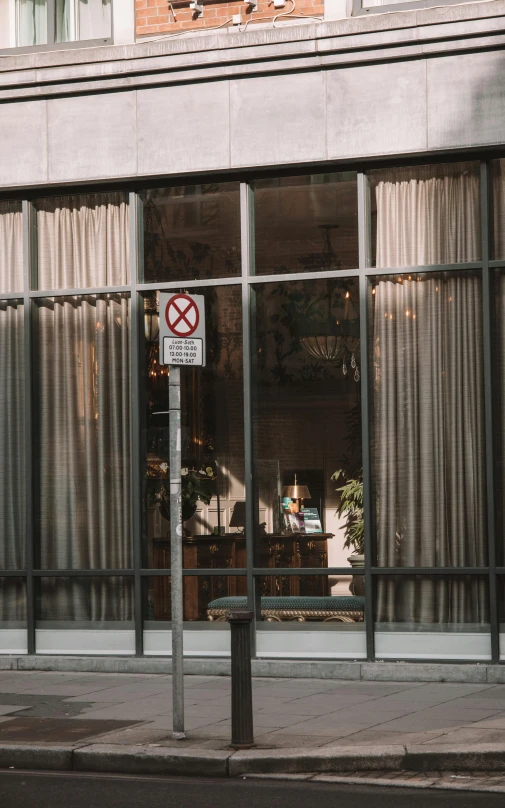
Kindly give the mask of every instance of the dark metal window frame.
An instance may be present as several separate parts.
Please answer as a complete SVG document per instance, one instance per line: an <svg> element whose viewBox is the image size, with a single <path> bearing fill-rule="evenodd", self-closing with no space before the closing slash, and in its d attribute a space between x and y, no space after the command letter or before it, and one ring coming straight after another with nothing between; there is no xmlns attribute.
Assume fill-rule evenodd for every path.
<svg viewBox="0 0 505 808"><path fill-rule="evenodd" d="M56 42L56 15L55 0L47 0L46 15L47 13L47 43L30 46L19 46L13 45L8 48L0 48L0 56L9 55L15 55L27 53L45 52L57 50L65 50L86 47L92 47L113 44L114 24L114 9L113 0L111 0L111 36L106 38L98 38L90 40L80 40L65 42Z"/></svg>
<svg viewBox="0 0 505 808"><path fill-rule="evenodd" d="M368 369L369 321L368 314L370 278L380 275L479 269L482 275L486 466L487 486L488 567L415 567L387 568L374 566L375 531L370 452L371 422L371 388L369 371L363 372L361 381L365 532L365 623L367 660L375 660L374 608L376 576L484 576L488 579L490 610L491 664L500 662L499 639L498 576L505 576L505 566L497 566L496 557L495 514L495 465L493 432L491 307L492 303L491 272L505 265L505 260L490 260L489 160L480 161L481 260L472 263L379 269L372 266L371 253L370 189L367 172L357 172L359 267L345 271L309 272L255 276L254 271L254 179L240 179L241 242L241 274L236 277L148 284L143 281L143 237L142 196L139 189L129 192L130 216L130 283L122 286L75 289L35 290L37 258L36 210L32 199L23 199L24 257L23 290L0 296L2 300L23 299L24 304L25 396L25 463L28 470L26 488L27 503L33 503L36 484L32 452L34 423L33 357L33 325L32 308L40 297L126 292L131 296L131 403L132 521L133 569L42 570L34 567L34 538L33 505L27 508L26 535L26 570L0 570L0 577L21 577L26 580L28 654L36 653L36 619L35 586L41 577L125 577L133 581L135 596L134 615L136 656L143 655L144 620L142 588L146 577L170 576L170 569L150 569L142 566L142 516L141 499L143 482L141 361L143 340L143 296L144 292L168 289L233 285L241 287L243 326L244 427L247 568L237 569L186 569L184 576L247 576L249 608L257 609L255 593L257 580L267 575L351 575L349 567L284 569L259 568L254 565L254 529L256 518L254 511L252 418L252 339L253 291L256 284L334 277L353 277L359 280L360 314L361 366Z"/></svg>

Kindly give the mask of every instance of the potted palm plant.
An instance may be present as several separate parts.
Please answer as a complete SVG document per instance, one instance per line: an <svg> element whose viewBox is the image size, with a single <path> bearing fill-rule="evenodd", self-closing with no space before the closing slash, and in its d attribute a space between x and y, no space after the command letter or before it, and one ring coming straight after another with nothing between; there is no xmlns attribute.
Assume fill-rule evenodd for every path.
<svg viewBox="0 0 505 808"><path fill-rule="evenodd" d="M347 470L341 469L332 474L331 480L342 483L336 490L340 495L340 503L337 511L338 517L345 517L344 540L343 548L355 550L347 559L353 568L364 568L364 522L363 499L363 485L362 470L360 469L355 476L350 476ZM353 594L361 596L364 592L364 575L354 575L350 588Z"/></svg>

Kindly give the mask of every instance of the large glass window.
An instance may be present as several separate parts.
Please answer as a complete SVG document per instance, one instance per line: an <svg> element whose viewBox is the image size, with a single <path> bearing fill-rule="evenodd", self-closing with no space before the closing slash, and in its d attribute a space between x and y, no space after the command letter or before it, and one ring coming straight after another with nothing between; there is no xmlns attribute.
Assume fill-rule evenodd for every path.
<svg viewBox="0 0 505 808"><path fill-rule="evenodd" d="M376 585L375 621L376 643L376 654L379 658L459 660L489 660L491 655L488 582L486 577L473 575L460 576L399 575L395 576L379 576Z"/></svg>
<svg viewBox="0 0 505 808"><path fill-rule="evenodd" d="M128 295L110 295L43 298L37 301L36 316L37 418L35 459L38 473L36 508L37 554L42 569L61 569L130 568L132 564L130 533L130 382L129 299Z"/></svg>
<svg viewBox="0 0 505 808"><path fill-rule="evenodd" d="M255 249L255 273L259 275L348 269L358 267L357 182L355 172L329 174L320 174L298 177L258 180L254 185Z"/></svg>
<svg viewBox="0 0 505 808"><path fill-rule="evenodd" d="M0 202L0 294L22 292L23 288L23 220L20 202Z"/></svg>
<svg viewBox="0 0 505 808"><path fill-rule="evenodd" d="M205 367L181 367L182 462L183 470L182 482L184 534L183 541L184 567L189 568L246 568L245 524L244 425L243 401L242 309L241 286L202 287L193 292L204 295L207 333L207 354ZM159 316L159 296L151 294L145 297L145 366L146 420L145 424L146 462L144 526L144 557L147 568L170 568L169 416L168 411L168 368L159 366L158 344Z"/></svg>
<svg viewBox="0 0 505 808"><path fill-rule="evenodd" d="M144 235L144 281L149 282L200 280L240 275L241 269L240 246L240 205L239 184L233 182L162 188L147 191L143 205Z"/></svg>
<svg viewBox="0 0 505 808"><path fill-rule="evenodd" d="M35 642L37 653L134 653L142 634L144 654L169 654L171 622L171 568L168 368L159 364L160 296L166 289L204 296L207 350L205 367L181 367L181 420L185 652L200 656L229 654L228 608L256 604L256 648L258 657L366 659L378 659L497 660L503 620L505 547L503 497L504 306L502 161L487 166L471 162L254 180L159 188L138 194L139 256L130 255L130 208L127 193L73 193L25 203L0 201L0 634L0 650L22 653ZM481 242L489 232L490 261ZM495 527L497 571L491 540ZM481 206L489 185L490 206Z"/></svg>
<svg viewBox="0 0 505 808"><path fill-rule="evenodd" d="M129 208L126 194L87 194L40 200L37 204L38 261L37 288L50 290L124 285L129 282Z"/></svg>
<svg viewBox="0 0 505 808"><path fill-rule="evenodd" d="M373 468L377 530L377 562L379 566L482 566L487 565L486 498L483 363L482 288L480 273L467 271L463 273L428 273L421 275L379 276L372 280L373 332L372 336L374 409L373 434Z"/></svg>
<svg viewBox="0 0 505 808"><path fill-rule="evenodd" d="M325 280L256 284L254 288L253 411L255 507L258 526L256 537L256 566L276 568L350 566L349 556L356 553L363 564L363 487L361 445L360 354L357 280L337 277ZM329 596L349 593L350 576L345 582L322 576L315 578L269 579L268 594Z"/></svg>
<svg viewBox="0 0 505 808"><path fill-rule="evenodd" d="M475 163L456 163L433 166L397 168L371 172L374 265L382 268L445 264L478 261L481 255L479 179L479 165Z"/></svg>

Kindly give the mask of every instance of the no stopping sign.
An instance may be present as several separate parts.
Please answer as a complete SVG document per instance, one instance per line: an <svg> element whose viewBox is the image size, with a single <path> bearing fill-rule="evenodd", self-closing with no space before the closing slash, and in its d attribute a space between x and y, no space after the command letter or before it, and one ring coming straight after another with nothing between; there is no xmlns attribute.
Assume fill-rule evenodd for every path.
<svg viewBox="0 0 505 808"><path fill-rule="evenodd" d="M205 365L205 318L204 297L200 295L191 295L183 293L160 293L160 364L191 365Z"/></svg>

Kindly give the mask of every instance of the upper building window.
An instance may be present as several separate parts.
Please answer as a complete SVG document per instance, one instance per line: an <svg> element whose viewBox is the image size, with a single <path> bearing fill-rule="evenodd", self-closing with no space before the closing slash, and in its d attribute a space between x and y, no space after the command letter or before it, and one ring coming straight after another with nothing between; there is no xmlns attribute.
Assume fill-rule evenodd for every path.
<svg viewBox="0 0 505 808"><path fill-rule="evenodd" d="M14 47L32 47L79 41L107 39L111 38L111 0L0 0L0 49Z"/></svg>
<svg viewBox="0 0 505 808"><path fill-rule="evenodd" d="M471 0L435 0L403 0L353 0L353 8L352 12L354 16L357 16L369 13L384 13L394 11L398 11L409 10L419 8L427 8L446 5L454 5L473 1Z"/></svg>

